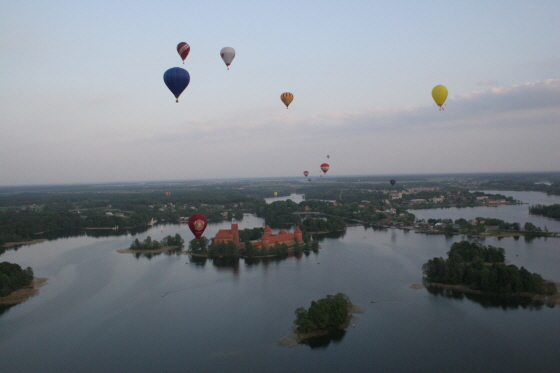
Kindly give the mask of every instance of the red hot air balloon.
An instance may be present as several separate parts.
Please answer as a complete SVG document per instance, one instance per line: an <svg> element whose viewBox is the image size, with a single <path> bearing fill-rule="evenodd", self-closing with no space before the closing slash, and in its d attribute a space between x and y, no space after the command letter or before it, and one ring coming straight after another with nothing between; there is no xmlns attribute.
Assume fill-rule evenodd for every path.
<svg viewBox="0 0 560 373"><path fill-rule="evenodd" d="M170 192L166 192L165 194L166 196L170 196L172 194Z"/></svg>
<svg viewBox="0 0 560 373"><path fill-rule="evenodd" d="M191 215L188 220L188 223L189 227L195 236L197 240L201 237L207 225L207 221L206 217L202 214L198 213Z"/></svg>
<svg viewBox="0 0 560 373"><path fill-rule="evenodd" d="M184 61L187 57L190 51L190 46L186 42L182 42L177 45L177 50L179 54L183 61L183 63L184 65Z"/></svg>
<svg viewBox="0 0 560 373"><path fill-rule="evenodd" d="M325 163L322 163L320 167L322 171L326 174L330 167L329 164Z"/></svg>
<svg viewBox="0 0 560 373"><path fill-rule="evenodd" d="M309 172L308 171L304 171L303 173L306 178L309 174Z"/></svg>

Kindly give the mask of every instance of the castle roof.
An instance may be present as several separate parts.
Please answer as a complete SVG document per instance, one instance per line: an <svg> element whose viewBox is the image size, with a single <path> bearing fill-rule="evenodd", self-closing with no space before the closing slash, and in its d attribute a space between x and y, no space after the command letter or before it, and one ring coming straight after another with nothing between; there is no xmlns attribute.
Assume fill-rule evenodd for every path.
<svg viewBox="0 0 560 373"><path fill-rule="evenodd" d="M232 230L219 230L215 237L215 239L232 239L233 241L233 235L231 231Z"/></svg>
<svg viewBox="0 0 560 373"><path fill-rule="evenodd" d="M286 234L287 232L283 229L282 229L278 232L279 236L281 234Z"/></svg>

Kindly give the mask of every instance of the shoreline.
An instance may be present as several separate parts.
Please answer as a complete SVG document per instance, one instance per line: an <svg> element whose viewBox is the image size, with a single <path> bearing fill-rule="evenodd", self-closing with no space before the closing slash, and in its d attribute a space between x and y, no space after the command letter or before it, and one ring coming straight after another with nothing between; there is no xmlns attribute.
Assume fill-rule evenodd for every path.
<svg viewBox="0 0 560 373"><path fill-rule="evenodd" d="M183 246L165 246L161 248L154 250L141 250L123 249L115 250L119 253L160 253L162 252L180 248Z"/></svg>
<svg viewBox="0 0 560 373"><path fill-rule="evenodd" d="M16 305L24 302L39 293L39 288L43 286L47 282L48 278L34 278L30 285L21 288L14 291L10 294L4 297L0 297L0 305Z"/></svg>
<svg viewBox="0 0 560 373"><path fill-rule="evenodd" d="M16 242L9 242L2 245L2 247L8 248L11 247L19 245L29 245L43 242L48 240L46 239L33 239L35 240Z"/></svg>

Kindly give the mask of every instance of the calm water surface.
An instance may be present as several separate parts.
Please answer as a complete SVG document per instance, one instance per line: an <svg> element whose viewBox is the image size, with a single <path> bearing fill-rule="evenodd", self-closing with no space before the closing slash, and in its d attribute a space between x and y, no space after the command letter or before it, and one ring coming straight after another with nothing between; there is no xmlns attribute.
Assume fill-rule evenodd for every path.
<svg viewBox="0 0 560 373"><path fill-rule="evenodd" d="M450 245L462 238L418 234L399 230L377 230L353 227L337 237L319 237L323 249L316 253L274 261L246 264L243 259L235 263L194 262L185 255L159 255L149 258L117 253L116 249L127 248L136 237L142 240L149 235L156 240L177 232L188 239L192 236L186 225L165 225L137 235L95 238L83 236L55 240L7 251L0 259L32 267L37 276L50 278L39 295L0 314L0 356L2 371L39 372L77 371L84 372L124 371L129 372L181 371L206 372L288 371L423 372L555 372L559 365L560 309L510 303L494 298L471 299L464 296L432 294L425 289L413 290L409 285L422 282L421 265L434 256L444 256ZM279 347L276 342L290 333L295 309L316 299L342 291L365 309L353 326L332 340L317 341L313 346ZM502 239L486 238L485 243L506 248L506 256L512 263L560 282L560 238ZM261 219L248 215L239 223L241 229L264 225ZM211 237L220 229L230 227L228 222L209 225L204 236ZM498 216L502 211L500 206L474 216Z"/></svg>

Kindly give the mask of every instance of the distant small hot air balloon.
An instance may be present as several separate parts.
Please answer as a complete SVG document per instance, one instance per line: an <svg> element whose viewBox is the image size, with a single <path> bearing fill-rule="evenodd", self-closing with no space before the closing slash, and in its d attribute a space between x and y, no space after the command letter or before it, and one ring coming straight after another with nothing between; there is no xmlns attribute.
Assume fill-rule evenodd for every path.
<svg viewBox="0 0 560 373"><path fill-rule="evenodd" d="M278 192L275 192L273 193L275 197L278 196Z"/></svg>
<svg viewBox="0 0 560 373"><path fill-rule="evenodd" d="M166 196L170 196L172 194L170 192L166 192L165 194Z"/></svg>
<svg viewBox="0 0 560 373"><path fill-rule="evenodd" d="M288 92L284 92L286 93L281 94L281 97L280 95L282 102L286 105L287 109L288 107L293 100L293 94Z"/></svg>
<svg viewBox="0 0 560 373"><path fill-rule="evenodd" d="M191 215L188 220L188 224L190 229L195 236L197 240L201 237L207 225L207 221L206 217L202 214L198 213Z"/></svg>
<svg viewBox="0 0 560 373"><path fill-rule="evenodd" d="M295 186L291 186L292 189L295 189Z"/></svg>
<svg viewBox="0 0 560 373"><path fill-rule="evenodd" d="M448 91L446 87L442 85L438 85L433 88L432 92L432 96L437 105L440 107L440 110L443 110L442 106L446 100L448 95Z"/></svg>
<svg viewBox="0 0 560 373"><path fill-rule="evenodd" d="M330 167L329 164L325 163L322 163L320 167L322 171L326 174Z"/></svg>
<svg viewBox="0 0 560 373"><path fill-rule="evenodd" d="M330 155L327 155L328 160L330 157Z"/></svg>
<svg viewBox="0 0 560 373"><path fill-rule="evenodd" d="M233 60L235 56L235 51L233 48L229 47L225 47L221 49L220 54L229 71L229 67Z"/></svg>
<svg viewBox="0 0 560 373"><path fill-rule="evenodd" d="M164 74L163 78L165 83L169 90L173 93L176 98L176 102L178 102L178 98L188 85L190 81L190 76L187 70L178 67L174 67L167 70Z"/></svg>
<svg viewBox="0 0 560 373"><path fill-rule="evenodd" d="M394 186L396 182L396 180L392 179L391 178L390 183L393 187Z"/></svg>
<svg viewBox="0 0 560 373"><path fill-rule="evenodd" d="M309 172L308 171L304 171L303 173L306 178L309 174Z"/></svg>
<svg viewBox="0 0 560 373"><path fill-rule="evenodd" d="M190 46L186 42L182 42L177 45L177 51L182 59L184 65L184 62L188 55L190 51Z"/></svg>

